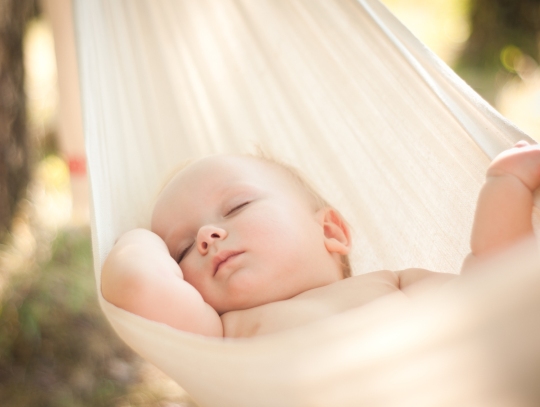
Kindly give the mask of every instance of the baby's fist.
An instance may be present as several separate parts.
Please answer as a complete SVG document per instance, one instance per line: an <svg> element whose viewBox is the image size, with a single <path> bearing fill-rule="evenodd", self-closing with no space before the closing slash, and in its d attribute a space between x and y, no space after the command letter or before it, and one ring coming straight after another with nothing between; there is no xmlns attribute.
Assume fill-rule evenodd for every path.
<svg viewBox="0 0 540 407"><path fill-rule="evenodd" d="M492 162L488 168L486 177L513 176L517 178L532 191L540 187L540 145L537 144L531 145L525 141L520 141L511 148L502 152Z"/></svg>

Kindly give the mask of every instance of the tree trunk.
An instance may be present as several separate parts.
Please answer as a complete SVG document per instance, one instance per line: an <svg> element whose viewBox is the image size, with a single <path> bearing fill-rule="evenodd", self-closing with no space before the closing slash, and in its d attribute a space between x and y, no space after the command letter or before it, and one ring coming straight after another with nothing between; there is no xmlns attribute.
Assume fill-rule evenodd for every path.
<svg viewBox="0 0 540 407"><path fill-rule="evenodd" d="M30 145L26 129L26 121L24 85L23 46L23 36L26 22L33 16L37 14L36 0L0 0L0 241L4 240L6 233L10 228L17 204L24 195L30 176Z"/></svg>

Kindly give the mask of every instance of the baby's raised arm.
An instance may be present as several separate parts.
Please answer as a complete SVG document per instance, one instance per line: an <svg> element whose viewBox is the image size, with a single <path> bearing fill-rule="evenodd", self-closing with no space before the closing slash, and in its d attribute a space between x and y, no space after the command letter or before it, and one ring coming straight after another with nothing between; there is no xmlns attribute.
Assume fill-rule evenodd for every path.
<svg viewBox="0 0 540 407"><path fill-rule="evenodd" d="M512 148L503 152L494 159L487 170L486 181L479 194L471 238L471 253L466 259L463 266L463 272L479 258L492 254L513 244L533 233L532 223L533 193L540 185L540 145L531 145L523 141L518 143Z"/></svg>
<svg viewBox="0 0 540 407"><path fill-rule="evenodd" d="M154 233L144 229L135 229L125 234L118 240L105 262L102 271L101 287L104 298L116 306L151 320L164 323L178 329L208 336L223 337L223 329L221 319L215 310L205 302L197 290L184 280L181 269L170 255L166 246L162 239Z"/></svg>

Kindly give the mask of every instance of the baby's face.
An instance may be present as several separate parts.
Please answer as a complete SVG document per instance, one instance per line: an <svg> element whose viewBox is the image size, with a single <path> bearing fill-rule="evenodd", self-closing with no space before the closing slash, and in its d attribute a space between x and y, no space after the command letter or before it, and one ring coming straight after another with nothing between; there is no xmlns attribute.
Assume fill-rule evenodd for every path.
<svg viewBox="0 0 540 407"><path fill-rule="evenodd" d="M232 156L212 156L196 162L177 174L160 195L152 219L152 230L164 240L172 257L178 261L185 280L196 288L207 303L219 313L248 308L293 297L307 290L332 283L342 278L338 255L326 246L322 210L317 210L295 183L278 168L252 157Z"/></svg>

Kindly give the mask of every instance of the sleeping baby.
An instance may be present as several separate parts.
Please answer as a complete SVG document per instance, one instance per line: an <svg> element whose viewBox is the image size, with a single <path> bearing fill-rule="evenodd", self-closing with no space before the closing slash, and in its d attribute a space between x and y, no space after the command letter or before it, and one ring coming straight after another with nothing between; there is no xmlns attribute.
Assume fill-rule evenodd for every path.
<svg viewBox="0 0 540 407"><path fill-rule="evenodd" d="M348 224L339 212L325 201L294 169L263 157L232 155L219 155L204 158L179 171L162 190L154 207L150 230L135 229L121 236L105 261L102 272L102 295L112 304L143 317L189 332L215 337L248 337L271 333L298 326L384 298L391 298L394 304L406 303L415 292L436 289L458 276L419 269L395 271L378 271L352 277L347 255L351 248L351 238ZM464 261L461 273L467 273L477 261L498 252L532 234L533 191L540 185L540 147L522 141L499 155L491 164L478 199L471 239L471 252Z"/></svg>

